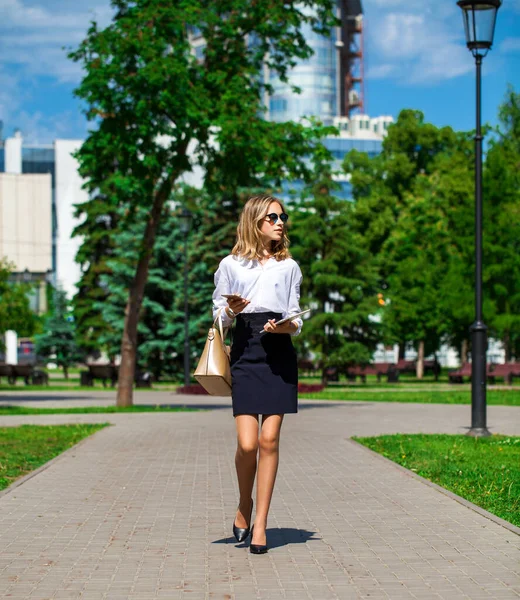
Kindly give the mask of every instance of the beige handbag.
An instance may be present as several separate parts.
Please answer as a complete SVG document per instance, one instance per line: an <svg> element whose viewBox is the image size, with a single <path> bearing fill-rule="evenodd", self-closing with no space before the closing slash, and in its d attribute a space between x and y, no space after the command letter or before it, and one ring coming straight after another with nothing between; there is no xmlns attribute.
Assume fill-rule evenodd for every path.
<svg viewBox="0 0 520 600"><path fill-rule="evenodd" d="M209 331L205 346L194 374L195 379L199 382L210 395L221 396L231 396L230 347L225 345L225 333L228 330L223 330L221 309L218 313L212 327ZM215 325L218 320L218 330Z"/></svg>

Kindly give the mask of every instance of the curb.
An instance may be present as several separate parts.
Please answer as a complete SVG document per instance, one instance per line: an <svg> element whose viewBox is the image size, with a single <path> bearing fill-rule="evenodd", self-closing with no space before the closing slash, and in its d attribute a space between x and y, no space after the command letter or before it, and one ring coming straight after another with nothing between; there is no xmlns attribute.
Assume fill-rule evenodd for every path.
<svg viewBox="0 0 520 600"><path fill-rule="evenodd" d="M0 491L0 499L13 491L18 487L45 470L60 460L73 451L77 450L82 445L92 439L92 438L106 429L106 426L76 443L71 447L65 450L36 469L17 479L5 489ZM112 426L112 423L108 423L107 426Z"/></svg>
<svg viewBox="0 0 520 600"><path fill-rule="evenodd" d="M346 441L360 448L404 473L408 476L413 478L423 483L468 508L510 531L520 536L520 528L497 516L439 485L419 475L362 444L350 438L346 438Z"/></svg>

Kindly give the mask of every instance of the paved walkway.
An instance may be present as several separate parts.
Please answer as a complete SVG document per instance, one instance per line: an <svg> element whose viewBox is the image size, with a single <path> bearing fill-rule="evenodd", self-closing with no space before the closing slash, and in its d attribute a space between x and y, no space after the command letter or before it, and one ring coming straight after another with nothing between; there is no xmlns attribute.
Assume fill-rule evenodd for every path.
<svg viewBox="0 0 520 600"><path fill-rule="evenodd" d="M234 465L235 433L228 400L186 397L140 391L135 401L157 403L190 402L215 408L209 412L112 415L56 415L0 418L0 425L26 423L107 422L114 424L97 433L0 498L0 598L110 600L185 599L266 599L283 598L314 599L442 599L520 598L520 535L350 441L348 436L398 432L464 432L470 417L469 406L374 403L325 403L302 400L300 414L286 416L282 431L281 462L268 525L269 554L261 556L249 555L247 544L236 544L230 529L238 500ZM42 394L23 399L11 396L17 402L44 404L106 403L113 401L113 393L99 394ZM493 405L487 413L491 431L520 435L520 409Z"/></svg>

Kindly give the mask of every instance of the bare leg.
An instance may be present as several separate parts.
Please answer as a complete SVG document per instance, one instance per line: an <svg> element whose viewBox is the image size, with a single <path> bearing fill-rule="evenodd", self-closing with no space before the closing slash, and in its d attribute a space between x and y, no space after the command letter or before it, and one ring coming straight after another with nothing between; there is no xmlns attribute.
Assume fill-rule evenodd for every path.
<svg viewBox="0 0 520 600"><path fill-rule="evenodd" d="M259 447L260 445L257 481L257 495L256 512L254 524L254 538L250 543L266 545L266 534L267 518L275 482L278 467L279 457L279 443L280 431L284 415L272 414L274 415L263 415L260 436Z"/></svg>
<svg viewBox="0 0 520 600"><path fill-rule="evenodd" d="M236 416L235 420L237 432L237 449L235 459L240 496L239 507L236 515L235 522L236 526L240 528L250 527L251 503L252 493L256 471L257 462L258 440L258 415L252 414L242 414Z"/></svg>

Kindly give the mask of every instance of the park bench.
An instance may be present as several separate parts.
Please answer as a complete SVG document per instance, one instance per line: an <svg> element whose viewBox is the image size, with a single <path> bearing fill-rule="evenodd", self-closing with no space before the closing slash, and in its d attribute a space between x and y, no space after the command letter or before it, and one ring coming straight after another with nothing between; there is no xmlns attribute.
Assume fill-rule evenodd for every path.
<svg viewBox="0 0 520 600"><path fill-rule="evenodd" d="M411 360L399 359L396 366L400 373L406 373L415 374L416 372L416 362Z"/></svg>
<svg viewBox="0 0 520 600"><path fill-rule="evenodd" d="M87 364L88 371L82 371L80 374L80 384L83 386L93 386L96 379L101 380L104 388L107 384L107 380L111 382L111 387L115 387L118 376L118 367L113 364Z"/></svg>
<svg viewBox="0 0 520 600"><path fill-rule="evenodd" d="M433 374L436 381L437 381L441 371L441 367L437 360L433 359L434 360L424 360L423 367L424 374ZM397 364L397 368L399 371L399 373L405 373L416 374L416 361L400 359Z"/></svg>
<svg viewBox="0 0 520 600"><path fill-rule="evenodd" d="M5 364L0 364L0 377L6 377L10 385L15 385L18 377L22 377L26 385L44 385L42 384L48 385L48 374L44 371L35 367L31 364L19 365Z"/></svg>
<svg viewBox="0 0 520 600"><path fill-rule="evenodd" d="M4 363L0 363L0 379L1 381L1 377L6 377L9 384L13 384L15 382L14 375L12 367L12 365Z"/></svg>
<svg viewBox="0 0 520 600"><path fill-rule="evenodd" d="M148 371L143 371L136 369L134 380L137 388L152 388L152 383L154 379L153 374Z"/></svg>
<svg viewBox="0 0 520 600"><path fill-rule="evenodd" d="M104 387L106 387L108 381L110 381L111 387L115 387L118 379L118 366L108 363L110 364L87 364L88 371L82 371L80 374L80 385L90 387L94 385L94 381L97 379L102 381ZM150 372L137 369L136 368L134 380L137 388L152 387L153 376Z"/></svg>
<svg viewBox="0 0 520 600"><path fill-rule="evenodd" d="M298 359L298 370L303 374L307 376L311 376L315 373L317 369L317 365L313 361L306 359Z"/></svg>
<svg viewBox="0 0 520 600"><path fill-rule="evenodd" d="M465 362L459 369L448 372L449 382L452 383L463 383L465 377L471 378L472 372L471 363Z"/></svg>
<svg viewBox="0 0 520 600"><path fill-rule="evenodd" d="M514 377L520 377L520 363L506 363L504 364L494 364L488 365L487 372L487 378L490 383L494 384L497 378L503 378L505 384L511 385Z"/></svg>
<svg viewBox="0 0 520 600"><path fill-rule="evenodd" d="M384 362L380 363L373 363L373 366L375 369L378 383L381 382L381 377L387 375L387 382L395 382L398 380L399 374L395 363L389 363Z"/></svg>
<svg viewBox="0 0 520 600"><path fill-rule="evenodd" d="M367 375L377 375L377 381L380 382L382 376L387 375L387 382L397 382L399 377L399 372L396 365L393 363L373 363L366 365L357 365L347 368L347 376L350 381L355 381L356 377L360 377L362 382L366 384L366 379Z"/></svg>
<svg viewBox="0 0 520 600"><path fill-rule="evenodd" d="M347 377L349 381L355 382L356 378L359 377L363 383L366 383L366 379L367 375L377 375L377 372L373 365L355 365L348 368L347 371Z"/></svg>

